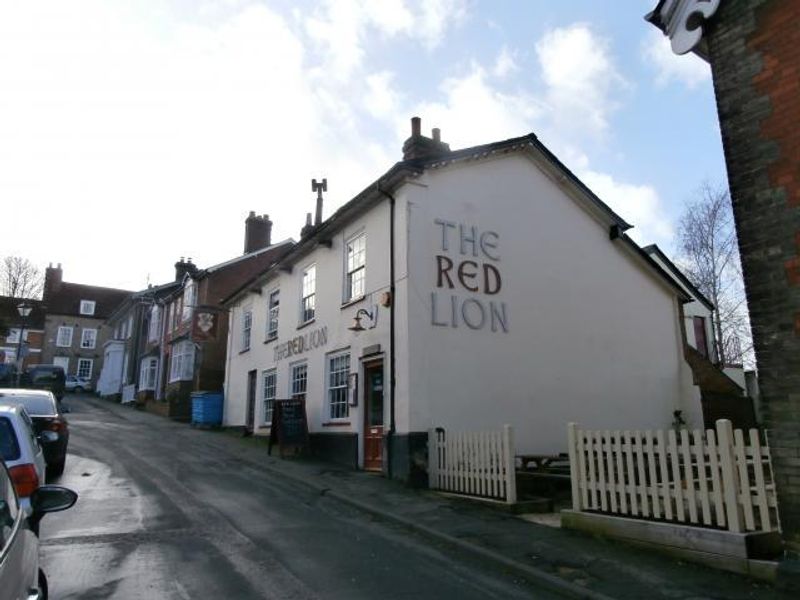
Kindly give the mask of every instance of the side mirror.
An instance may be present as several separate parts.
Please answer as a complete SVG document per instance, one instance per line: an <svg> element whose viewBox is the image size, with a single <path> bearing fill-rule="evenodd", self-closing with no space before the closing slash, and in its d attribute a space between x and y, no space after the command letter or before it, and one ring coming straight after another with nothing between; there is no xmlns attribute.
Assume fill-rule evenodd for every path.
<svg viewBox="0 0 800 600"><path fill-rule="evenodd" d="M31 494L30 501L32 510L32 514L29 519L33 531L38 535L39 523L45 514L55 512L62 511L68 509L74 505L78 498L78 494L72 490L59 486L45 485L38 488Z"/></svg>

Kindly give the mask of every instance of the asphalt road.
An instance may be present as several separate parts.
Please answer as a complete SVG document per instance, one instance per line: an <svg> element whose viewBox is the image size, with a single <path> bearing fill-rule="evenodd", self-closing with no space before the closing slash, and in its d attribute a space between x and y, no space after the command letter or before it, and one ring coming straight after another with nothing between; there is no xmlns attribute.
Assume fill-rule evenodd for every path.
<svg viewBox="0 0 800 600"><path fill-rule="evenodd" d="M42 564L50 583L51 599L166 599L333 598L337 599L450 598L467 599L547 597L516 578L462 556L454 556L408 531L375 519L306 487L289 482L204 442L209 434L152 415L111 407L104 401L88 396L67 396L71 437L66 472L55 482L79 492L79 502L69 511L46 516L42 523Z"/></svg>

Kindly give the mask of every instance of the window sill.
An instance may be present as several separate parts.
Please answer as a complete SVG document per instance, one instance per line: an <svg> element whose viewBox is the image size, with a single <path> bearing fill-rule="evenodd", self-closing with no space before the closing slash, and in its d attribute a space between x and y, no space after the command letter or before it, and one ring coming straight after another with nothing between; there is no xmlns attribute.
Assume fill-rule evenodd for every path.
<svg viewBox="0 0 800 600"><path fill-rule="evenodd" d="M352 299L348 300L343 303L342 304L340 308L343 310L351 306L359 303L365 300L367 296L363 295L362 296Z"/></svg>
<svg viewBox="0 0 800 600"><path fill-rule="evenodd" d="M323 422L321 427L351 427L351 421L330 421L328 422Z"/></svg>
<svg viewBox="0 0 800 600"><path fill-rule="evenodd" d="M250 351L250 348L246 348L239 351L239 355L246 353Z"/></svg>
<svg viewBox="0 0 800 600"><path fill-rule="evenodd" d="M298 325L296 329L299 330L309 326L315 323L315 318L313 318Z"/></svg>
<svg viewBox="0 0 800 600"><path fill-rule="evenodd" d="M265 344L269 344L276 341L278 338L277 334L276 336L272 336L265 339L263 343Z"/></svg>

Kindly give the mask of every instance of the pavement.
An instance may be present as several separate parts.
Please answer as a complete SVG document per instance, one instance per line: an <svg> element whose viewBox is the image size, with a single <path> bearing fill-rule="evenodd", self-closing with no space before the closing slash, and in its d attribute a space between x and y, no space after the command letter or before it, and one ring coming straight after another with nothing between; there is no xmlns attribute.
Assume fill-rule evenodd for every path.
<svg viewBox="0 0 800 600"><path fill-rule="evenodd" d="M477 501L466 500L426 490L413 489L375 474L348 469L311 458L284 459L267 455L267 444L264 438L243 437L230 431L218 430L195 430L209 448L216 448L263 471L265 476L275 476L361 511L367 517L407 529L428 540L436 549L479 561L526 580L538 589L571 598L758 599L797 598L794 594L746 577L680 561L664 555L628 546L622 543L552 526L558 522L552 516L536 519L549 525L532 522L523 515L514 515ZM137 415L136 420L144 424L151 419L163 419L125 406L104 402L108 410L127 416ZM194 428L176 423L175 427Z"/></svg>

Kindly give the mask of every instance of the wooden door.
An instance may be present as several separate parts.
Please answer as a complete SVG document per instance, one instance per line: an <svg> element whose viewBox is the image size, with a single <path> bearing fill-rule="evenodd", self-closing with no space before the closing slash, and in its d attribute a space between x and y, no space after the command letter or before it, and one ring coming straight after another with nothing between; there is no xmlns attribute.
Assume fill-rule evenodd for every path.
<svg viewBox="0 0 800 600"><path fill-rule="evenodd" d="M246 432L251 434L254 432L255 424L255 402L256 394L257 370L250 370L247 375L247 407L245 428Z"/></svg>
<svg viewBox="0 0 800 600"><path fill-rule="evenodd" d="M364 366L364 405L365 409L364 438L364 469L372 471L382 471L384 420L384 380L383 363L373 363Z"/></svg>
<svg viewBox="0 0 800 600"><path fill-rule="evenodd" d="M706 333L705 318L696 315L693 319L694 330L696 343L696 348L700 354L707 358L709 358L708 346Z"/></svg>

